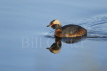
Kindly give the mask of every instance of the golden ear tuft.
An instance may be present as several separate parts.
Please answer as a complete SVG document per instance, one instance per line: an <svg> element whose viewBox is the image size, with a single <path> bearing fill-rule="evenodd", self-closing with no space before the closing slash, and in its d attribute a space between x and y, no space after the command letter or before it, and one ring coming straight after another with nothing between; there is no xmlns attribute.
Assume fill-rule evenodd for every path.
<svg viewBox="0 0 107 71"><path fill-rule="evenodd" d="M59 20L55 19L53 22L54 24L58 24L61 25Z"/></svg>

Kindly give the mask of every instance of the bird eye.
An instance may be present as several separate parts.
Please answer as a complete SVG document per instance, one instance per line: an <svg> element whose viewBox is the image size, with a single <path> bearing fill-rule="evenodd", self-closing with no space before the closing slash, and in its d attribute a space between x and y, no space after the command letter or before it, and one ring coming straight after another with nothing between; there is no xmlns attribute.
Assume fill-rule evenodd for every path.
<svg viewBox="0 0 107 71"><path fill-rule="evenodd" d="M50 24L53 25L54 25L54 23Z"/></svg>

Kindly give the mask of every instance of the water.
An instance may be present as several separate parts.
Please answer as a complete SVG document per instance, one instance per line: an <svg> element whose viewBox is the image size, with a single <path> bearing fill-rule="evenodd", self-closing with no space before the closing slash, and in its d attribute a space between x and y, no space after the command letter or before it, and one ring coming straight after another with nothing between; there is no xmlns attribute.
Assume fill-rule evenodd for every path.
<svg viewBox="0 0 107 71"><path fill-rule="evenodd" d="M0 71L44 71L42 70L49 71L107 71L107 50L106 46L107 42L107 14L107 1L105 0L89 0L91 1L85 0L78 1L76 0L66 0L68 1L62 0L56 0L52 1L46 0L47 1L38 0L40 1L34 0L16 0L18 1L12 0L2 0L4 1L0 1L0 48ZM52 19L58 19L61 21L62 25L71 24L76 24L82 26L88 30L88 38L85 39L77 43L71 44L67 44L63 42L62 43L62 47L59 53L57 54L50 53L46 48L51 46L52 43L54 43L53 32L54 30L51 29L46 27Z"/></svg>

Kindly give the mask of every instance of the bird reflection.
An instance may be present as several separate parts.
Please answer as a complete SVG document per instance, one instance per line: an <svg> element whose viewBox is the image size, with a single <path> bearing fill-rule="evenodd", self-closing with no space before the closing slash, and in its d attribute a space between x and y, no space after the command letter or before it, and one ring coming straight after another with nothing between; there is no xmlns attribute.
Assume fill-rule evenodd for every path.
<svg viewBox="0 0 107 71"><path fill-rule="evenodd" d="M79 42L85 39L86 37L87 36L83 36L81 37L75 37L71 38L73 37L69 38L62 38L62 41L69 44L73 43L71 44Z"/></svg>
<svg viewBox="0 0 107 71"><path fill-rule="evenodd" d="M61 41L61 37L55 37L55 43L54 43L48 48L45 49L49 49L50 52L55 53L53 54L59 53L60 50L62 45Z"/></svg>
<svg viewBox="0 0 107 71"><path fill-rule="evenodd" d="M85 36L79 37L67 38L63 38L55 36L55 41L49 48L45 48L50 50L49 51L55 54L59 53L61 49L62 43L63 42L66 43L71 44L79 42L86 38L86 34ZM62 41L62 42L61 42L61 41Z"/></svg>

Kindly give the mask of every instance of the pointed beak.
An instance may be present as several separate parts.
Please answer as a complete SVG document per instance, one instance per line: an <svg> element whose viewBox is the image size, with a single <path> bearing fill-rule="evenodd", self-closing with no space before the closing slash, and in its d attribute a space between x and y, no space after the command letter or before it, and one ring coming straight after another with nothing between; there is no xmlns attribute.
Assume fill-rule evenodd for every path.
<svg viewBox="0 0 107 71"><path fill-rule="evenodd" d="M49 49L51 48L47 48L45 49Z"/></svg>
<svg viewBox="0 0 107 71"><path fill-rule="evenodd" d="M51 25L47 25L47 27L51 27Z"/></svg>

